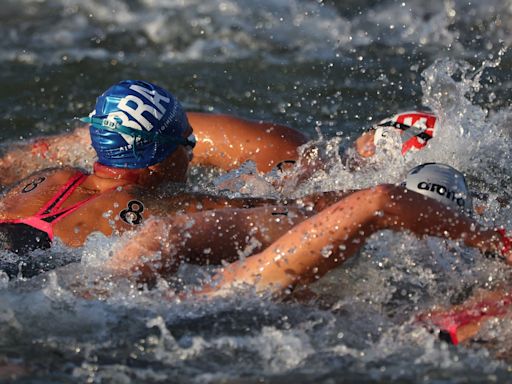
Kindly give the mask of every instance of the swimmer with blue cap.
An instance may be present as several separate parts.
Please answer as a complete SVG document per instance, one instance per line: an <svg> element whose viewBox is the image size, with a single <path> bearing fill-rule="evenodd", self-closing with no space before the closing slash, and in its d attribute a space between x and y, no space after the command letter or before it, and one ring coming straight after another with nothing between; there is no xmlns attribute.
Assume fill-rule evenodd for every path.
<svg viewBox="0 0 512 384"><path fill-rule="evenodd" d="M93 112L82 120L89 124L90 141L98 159L94 165L92 175L79 168L65 167L45 169L30 175L13 186L1 199L0 220L0 243L3 249L24 257L34 250L49 248L57 237L67 246L82 246L91 232L100 232L108 236L137 228L150 217L197 210L232 206L248 207L255 203L242 199L229 201L224 197L200 195L185 190L178 194L164 198L159 194L153 194L154 189L170 182L185 182L196 141L189 120L180 103L171 93L152 83L136 80L125 80L114 85L97 98ZM17 275L18 265L17 261L8 272ZM31 273L39 269L33 268L24 272Z"/></svg>
<svg viewBox="0 0 512 384"><path fill-rule="evenodd" d="M194 148L196 140L186 115L180 103L169 92L158 86L144 81L134 80L125 80L111 87L97 99L95 109L89 116L80 120L90 124L90 133L92 145L98 156L99 163L110 167L136 169L147 168L164 160L181 146L190 149Z"/></svg>
<svg viewBox="0 0 512 384"><path fill-rule="evenodd" d="M163 171L168 181L185 181L189 161L192 159L192 150L197 143L186 114L178 100L169 92L155 84L138 80L125 80L111 87L97 98L94 111L87 117L80 120L89 124L91 143L99 159L94 166L95 174L112 176L119 175L153 174L158 170Z"/></svg>
<svg viewBox="0 0 512 384"><path fill-rule="evenodd" d="M108 235L121 232L142 224L146 218L157 212L161 203L147 197L147 193L154 187L168 181L181 182L185 181L187 169L195 143L195 138L186 115L178 101L167 91L153 84L142 81L127 80L114 85L97 98L94 111L84 120L90 124L90 134L92 145L98 156L93 173L89 174L80 169L68 167L46 169L30 176L16 185L3 197L0 212L0 241L2 248L23 256L34 250L49 248L57 236L65 245L80 246L91 232L98 231Z"/></svg>
<svg viewBox="0 0 512 384"><path fill-rule="evenodd" d="M90 116L80 119L88 125L79 126L74 131L37 139L28 143L17 143L0 156L0 185L8 185L40 169L65 165L88 168L97 158L98 164L118 169L140 169L157 164L176 151L181 152L183 148L193 155L191 164L217 168L226 172L238 168L245 162L253 161L258 171L266 172L283 163L294 162L298 157L298 148L307 142L306 135L285 125L257 120L251 120L223 114L196 112L185 112L174 96L162 87L145 81L126 80L113 85L98 98L96 106Z"/></svg>

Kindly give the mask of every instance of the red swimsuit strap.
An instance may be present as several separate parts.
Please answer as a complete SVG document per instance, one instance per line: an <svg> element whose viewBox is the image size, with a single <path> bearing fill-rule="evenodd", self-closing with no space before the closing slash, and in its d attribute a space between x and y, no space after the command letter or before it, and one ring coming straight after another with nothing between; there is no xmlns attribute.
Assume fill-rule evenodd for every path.
<svg viewBox="0 0 512 384"><path fill-rule="evenodd" d="M46 222L53 224L67 216L91 200L99 196L100 195L93 195L83 200L78 202L71 206L66 208L59 211L53 211L49 213L42 215L37 216L37 218Z"/></svg>
<svg viewBox="0 0 512 384"><path fill-rule="evenodd" d="M86 180L87 175L77 171L58 191L35 215L23 218L15 219L0 220L0 223L20 223L28 225L44 232L49 236L50 240L54 239L53 228L54 223L70 214L93 198L98 197L95 195L76 203L70 207L59 211L59 209L71 194Z"/></svg>
<svg viewBox="0 0 512 384"><path fill-rule="evenodd" d="M35 216L39 216L55 212L80 185L84 182L87 177L87 175L81 172L76 172L58 191L40 210Z"/></svg>

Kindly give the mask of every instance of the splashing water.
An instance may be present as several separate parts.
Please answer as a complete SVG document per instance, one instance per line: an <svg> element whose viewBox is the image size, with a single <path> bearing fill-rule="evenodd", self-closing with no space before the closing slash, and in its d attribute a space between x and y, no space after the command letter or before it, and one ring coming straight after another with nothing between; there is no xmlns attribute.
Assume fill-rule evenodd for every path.
<svg viewBox="0 0 512 384"><path fill-rule="evenodd" d="M281 120L301 128L315 138L307 147L315 149L326 165L306 181L291 172L256 175L250 165L229 175L193 168L190 181L195 190L217 192L227 180L251 195L297 197L314 191L362 188L385 182L400 182L412 166L429 161L446 162L467 174L471 188L488 197L476 199L486 210L482 222L510 226L510 126L512 110L500 100L508 100L510 59L506 50L489 59L489 53L510 44L512 11L509 1L493 0L471 5L466 1L360 1L356 2L288 1L139 1L7 0L2 9L0 63L3 67L2 123L11 130L2 145L9 147L18 137L65 131L71 117L85 113L99 90L122 77L148 77L182 93L186 106L205 111L218 111ZM488 288L509 280L509 272L498 261L483 259L480 254L453 242L430 238L421 241L409 234L375 233L358 255L313 285L314 301L276 301L247 292L206 302L174 297L174 289L186 289L209 274L205 268L184 265L173 279L159 280L152 289L140 288L128 280L113 280L101 266L117 243L130 240L93 235L82 249L71 250L59 244L47 253L31 255L45 271L31 278L9 279L0 272L0 382L7 367L18 372L19 381L64 382L183 382L214 383L230 381L303 382L506 382L510 376L507 360L512 338L511 315L486 325L480 334L487 350L477 344L461 348L446 345L413 321L415 315L434 306L458 303L478 287ZM404 158L391 148L382 148L367 166L348 171L340 146L349 147L356 132L391 113L426 106L439 117L441 128L427 149ZM82 147L69 160L89 170ZM284 188L274 189L281 178L287 177ZM256 185L244 177L257 175Z"/></svg>

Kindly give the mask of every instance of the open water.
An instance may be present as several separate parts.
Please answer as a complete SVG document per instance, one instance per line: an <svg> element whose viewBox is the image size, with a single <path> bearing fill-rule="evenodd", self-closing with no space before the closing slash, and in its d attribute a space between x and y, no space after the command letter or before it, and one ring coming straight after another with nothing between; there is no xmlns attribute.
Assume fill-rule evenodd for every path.
<svg viewBox="0 0 512 384"><path fill-rule="evenodd" d="M428 160L448 163L467 173L471 186L488 197L477 202L487 209L480 221L512 228L510 204L497 202L510 200L511 84L512 1L406 0L316 0L1 0L0 8L0 139L3 147L32 137L62 132L75 127L74 117L88 114L97 95L113 83L126 78L147 79L172 91L189 110L227 113L288 124L306 132L331 158L328 169L286 193L297 195L319 190L346 189L400 181L411 166ZM476 287L491 287L510 278L505 265L453 243L431 238L420 241L409 234L375 233L359 255L314 285L318 298L312 302L276 301L248 294L209 301L173 301L165 283L147 292L122 281L115 285L101 279L101 264L116 240L94 235L85 247L74 251L60 246L41 256L54 261L54 269L30 279L0 279L0 380L24 383L120 383L137 382L160 383L321 383L388 382L455 383L512 382L510 359L512 336L511 316L489 324L480 335L480 341L465 347L448 346L413 321L415 314L434 306L458 302ZM372 168L349 174L340 164L337 149L374 122L394 112L419 108L429 108L440 117L442 126L434 146L408 159L389 152L379 153ZM99 299L85 300L75 293L95 288ZM7 368L17 371L17 378L8 379ZM59 268L62 258L76 262ZM191 268L184 276L202 272Z"/></svg>

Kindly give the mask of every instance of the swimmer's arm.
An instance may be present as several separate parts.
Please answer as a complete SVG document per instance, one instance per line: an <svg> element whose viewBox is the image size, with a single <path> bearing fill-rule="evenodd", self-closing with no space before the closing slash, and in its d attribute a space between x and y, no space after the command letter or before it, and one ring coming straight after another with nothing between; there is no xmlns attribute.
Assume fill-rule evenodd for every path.
<svg viewBox="0 0 512 384"><path fill-rule="evenodd" d="M279 203L286 206L286 202L279 202L275 199L265 198L230 198L222 196L215 196L203 194L185 194L183 195L172 196L165 199L165 202L172 205L177 210L186 213L193 213L203 211L213 210L225 208L251 208L272 205Z"/></svg>
<svg viewBox="0 0 512 384"><path fill-rule="evenodd" d="M311 194L298 199L288 199L256 198L249 197L239 198L233 198L222 196L215 196L203 194L190 194L173 196L166 198L166 202L186 213L192 213L202 211L226 208L252 208L266 206L270 205L275 206L301 208L309 209L315 212L319 212L328 206L340 200L353 191L329 191L319 193Z"/></svg>
<svg viewBox="0 0 512 384"><path fill-rule="evenodd" d="M226 170L234 169L247 160L253 160L260 171L266 172L281 162L287 160L295 160L297 156L297 148L307 141L306 137L294 129L281 125L269 123L251 121L227 115L212 115L192 112L187 114L198 140L194 153L193 164L214 166ZM28 143L13 144L0 156L0 185L7 185L34 172L43 168L66 165L77 165L77 152L81 164L91 164L96 160L96 155L91 145L88 126L81 126L70 132L52 136L39 138Z"/></svg>
<svg viewBox="0 0 512 384"><path fill-rule="evenodd" d="M27 143L19 143L9 144L9 149L4 151L0 158L0 185L9 185L35 172L44 168L67 165L73 165L79 159L82 164L94 161L95 154L90 144L88 129L80 127L71 132L52 136L38 138Z"/></svg>
<svg viewBox="0 0 512 384"><path fill-rule="evenodd" d="M295 226L263 251L246 259L233 263L215 276L216 284L206 287L197 293L212 295L222 293L234 286L242 284L252 284L257 291L272 291L277 292L316 280L354 254L364 243L367 237L379 230L388 229L399 231L408 230L419 236L429 235L461 240L468 246L475 247L483 251L499 249L500 242L494 231L482 228L471 218L449 209L436 201L394 185L382 185L373 188L355 192L312 217Z"/></svg>
<svg viewBox="0 0 512 384"><path fill-rule="evenodd" d="M284 233L303 218L304 214L298 209L272 205L272 206L249 209L227 208L202 212L170 215L166 217L153 217L148 219L127 242L125 241L120 249L116 250L105 266L115 274L134 275L141 281L151 281L158 274L168 274L173 272L181 262L200 264L219 264L223 262L232 262L248 252L262 249L271 243L271 241Z"/></svg>
<svg viewBox="0 0 512 384"><path fill-rule="evenodd" d="M283 125L259 121L253 121L227 115L199 113L192 112L187 115L197 137L198 142L194 150L193 164L210 165L226 170L235 169L247 160L251 160L255 162L259 171L267 172L282 162L289 160L296 160L298 156L297 148L307 142L307 138L300 132L292 128Z"/></svg>

